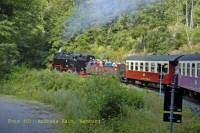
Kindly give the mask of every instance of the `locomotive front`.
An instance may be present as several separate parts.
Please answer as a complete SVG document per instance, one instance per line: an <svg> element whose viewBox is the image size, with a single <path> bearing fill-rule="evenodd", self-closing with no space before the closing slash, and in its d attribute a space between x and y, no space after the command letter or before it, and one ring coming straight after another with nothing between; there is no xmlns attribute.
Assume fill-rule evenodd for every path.
<svg viewBox="0 0 200 133"><path fill-rule="evenodd" d="M53 68L57 70L63 72L61 71L74 72L78 73L82 72L86 73L86 69L87 65L90 61L91 60L95 59L95 57L91 55L86 54L74 53L61 52L59 53L54 56L53 63Z"/></svg>

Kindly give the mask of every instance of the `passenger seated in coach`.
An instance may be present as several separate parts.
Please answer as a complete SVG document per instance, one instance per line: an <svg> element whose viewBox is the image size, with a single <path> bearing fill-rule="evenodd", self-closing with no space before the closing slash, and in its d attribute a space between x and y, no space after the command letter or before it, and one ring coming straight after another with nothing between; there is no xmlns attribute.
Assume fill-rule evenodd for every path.
<svg viewBox="0 0 200 133"><path fill-rule="evenodd" d="M96 61L96 65L99 66L100 66L100 60L98 58Z"/></svg>
<svg viewBox="0 0 200 133"><path fill-rule="evenodd" d="M109 67L112 67L113 63L110 59L109 62Z"/></svg>
<svg viewBox="0 0 200 133"><path fill-rule="evenodd" d="M91 66L96 64L96 60L95 59L91 59L93 60L89 60L91 61L89 62Z"/></svg>
<svg viewBox="0 0 200 133"><path fill-rule="evenodd" d="M93 59L90 59L89 63L88 63L91 67L93 64Z"/></svg>
<svg viewBox="0 0 200 133"><path fill-rule="evenodd" d="M107 67L112 67L112 63L113 64L111 60L106 60L105 65Z"/></svg>
<svg viewBox="0 0 200 133"><path fill-rule="evenodd" d="M99 60L99 66L101 67L105 66L103 64L103 61Z"/></svg>
<svg viewBox="0 0 200 133"><path fill-rule="evenodd" d="M112 67L117 67L117 65L114 61L112 64Z"/></svg>
<svg viewBox="0 0 200 133"><path fill-rule="evenodd" d="M103 65L105 68L106 64L106 60L103 61Z"/></svg>

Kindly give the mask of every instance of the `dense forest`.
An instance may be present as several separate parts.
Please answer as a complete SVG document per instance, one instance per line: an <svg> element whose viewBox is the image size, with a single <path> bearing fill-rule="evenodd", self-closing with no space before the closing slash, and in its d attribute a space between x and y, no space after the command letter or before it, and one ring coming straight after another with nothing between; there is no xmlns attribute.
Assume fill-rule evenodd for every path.
<svg viewBox="0 0 200 133"><path fill-rule="evenodd" d="M23 0L0 0L0 61L0 75L9 71L12 66L17 65L25 65L30 67L41 68L49 66L51 60L54 54L61 48L67 51L74 51L85 52L93 54L99 58L109 58L117 60L123 60L124 57L129 54L171 54L196 52L200 50L200 0L149 0L149 3L142 0L138 6L129 6L134 4L133 0L123 0L124 7L128 6L130 10L110 8L107 6L100 7L104 10L110 9L114 9L105 13L104 18L99 17L95 18L93 22L88 24L83 28L84 24L78 21L85 21L91 19L86 15L89 15L89 11L76 15L77 11L82 11L82 7L95 7L90 9L92 12L99 11L92 1L101 2L106 5L105 0ZM108 13L113 12L116 14L105 17ZM74 17L84 17L82 18L74 19ZM117 4L110 3L117 6Z"/></svg>

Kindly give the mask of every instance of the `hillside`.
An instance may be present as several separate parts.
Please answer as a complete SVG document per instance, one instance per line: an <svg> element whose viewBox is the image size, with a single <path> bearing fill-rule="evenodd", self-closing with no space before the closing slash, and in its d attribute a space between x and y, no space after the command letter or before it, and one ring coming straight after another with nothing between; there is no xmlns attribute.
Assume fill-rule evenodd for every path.
<svg viewBox="0 0 200 133"><path fill-rule="evenodd" d="M0 68L5 72L9 71L9 68L14 64L26 64L27 66L39 68L49 66L52 56L61 48L67 51L78 51L91 53L100 58L110 58L116 60L123 60L126 55L131 54L164 54L185 53L198 52L200 49L200 27L200 0L166 0L158 1L152 0L146 1L140 0L136 2L134 0L120 1L119 0L115 1L96 0L90 1L72 0L68 1L64 0L39 0L27 1L15 0L0 1L0 59L3 60L0 64Z"/></svg>
<svg viewBox="0 0 200 133"><path fill-rule="evenodd" d="M87 50L89 52L96 53L97 56L109 56L114 59L124 54L164 54L185 53L189 53L198 52L200 49L200 30L199 26L200 22L200 0L187 1L189 0L165 0L163 1L154 2L142 7L136 11L135 10L119 15L112 23L108 23L102 26L91 26L88 31L82 32L70 40L65 46L65 48L70 50L75 49L78 51L83 51ZM116 55L117 52L120 55Z"/></svg>

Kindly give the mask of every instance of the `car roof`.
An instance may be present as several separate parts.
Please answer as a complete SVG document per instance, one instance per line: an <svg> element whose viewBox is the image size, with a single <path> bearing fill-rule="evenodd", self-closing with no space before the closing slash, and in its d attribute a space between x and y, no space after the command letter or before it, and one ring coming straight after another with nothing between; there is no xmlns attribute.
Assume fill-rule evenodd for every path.
<svg viewBox="0 0 200 133"><path fill-rule="evenodd" d="M172 62L175 61L183 55L151 55L149 56L131 56L127 57L127 60L131 60L144 61L168 61Z"/></svg>
<svg viewBox="0 0 200 133"><path fill-rule="evenodd" d="M180 58L179 57L179 61L200 61L200 53L195 53L197 54L191 54L185 55Z"/></svg>

